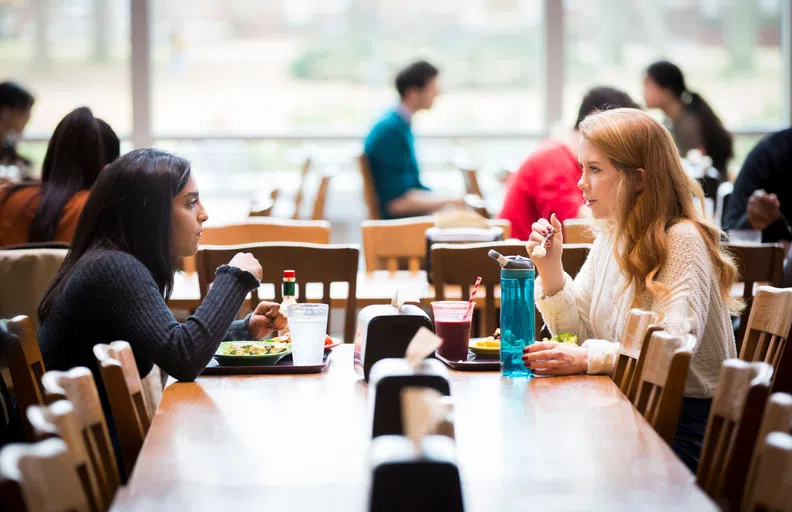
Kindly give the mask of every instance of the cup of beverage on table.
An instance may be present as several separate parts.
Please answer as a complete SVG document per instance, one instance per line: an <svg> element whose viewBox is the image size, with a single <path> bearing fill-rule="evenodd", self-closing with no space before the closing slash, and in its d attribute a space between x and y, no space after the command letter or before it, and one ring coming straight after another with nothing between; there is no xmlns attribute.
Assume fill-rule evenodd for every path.
<svg viewBox="0 0 792 512"><path fill-rule="evenodd" d="M469 314L469 301L437 301L431 303L433 311L436 334L444 341L437 350L439 355L451 361L466 361L468 357L468 348L470 337L472 315Z"/></svg>
<svg viewBox="0 0 792 512"><path fill-rule="evenodd" d="M288 318L294 365L299 366L321 364L323 359L329 309L327 304L300 304L288 304Z"/></svg>

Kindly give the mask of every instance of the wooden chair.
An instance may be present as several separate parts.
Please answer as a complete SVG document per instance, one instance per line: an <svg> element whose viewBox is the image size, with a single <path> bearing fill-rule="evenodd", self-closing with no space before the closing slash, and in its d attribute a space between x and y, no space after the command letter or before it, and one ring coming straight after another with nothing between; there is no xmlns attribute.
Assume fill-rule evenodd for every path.
<svg viewBox="0 0 792 512"><path fill-rule="evenodd" d="M304 160L300 172L300 182L295 197L294 212L292 216L292 220L299 220L301 209L304 198L307 178L312 165L312 159L309 157Z"/></svg>
<svg viewBox="0 0 792 512"><path fill-rule="evenodd" d="M363 221L361 228L365 263L367 272L372 272L376 270L387 270L393 272L403 268L415 272L426 267L426 242L425 231L435 225L435 219L431 216L423 216L404 219L388 220ZM504 239L509 239L511 235L511 222L504 219L493 219L487 221L490 227L502 227L504 234Z"/></svg>
<svg viewBox="0 0 792 512"><path fill-rule="evenodd" d="M645 356L642 372L637 378L636 390L634 404L661 437L671 446L673 444L682 403L684 388L696 339L694 335L674 336L664 331L659 331L651 334L642 352Z"/></svg>
<svg viewBox="0 0 792 512"><path fill-rule="evenodd" d="M201 245L216 246L222 246L269 242L297 242L327 244L330 240L331 223L321 220L295 220L271 218L258 218L247 223L218 226L208 226L204 228L201 240ZM185 262L184 266L185 272L192 272L196 271L195 257L184 258Z"/></svg>
<svg viewBox="0 0 792 512"><path fill-rule="evenodd" d="M56 242L22 244L17 246L3 247L0 251L0 289L6 293L0 293L0 318L12 318L19 315L25 315L29 318L34 334L39 327L38 322L37 310L43 296L62 264L68 251L68 245Z"/></svg>
<svg viewBox="0 0 792 512"><path fill-rule="evenodd" d="M83 489L71 455L65 442L59 439L48 439L34 444L10 444L0 452L0 476L18 484L22 494L27 512L91 512L88 498Z"/></svg>
<svg viewBox="0 0 792 512"><path fill-rule="evenodd" d="M280 193L279 188L275 188L270 191L270 195L268 199L259 203L254 202L251 206L249 217L269 217L271 216Z"/></svg>
<svg viewBox="0 0 792 512"><path fill-rule="evenodd" d="M86 367L76 367L67 372L49 371L42 378L42 385L46 394L54 400L67 400L71 402L76 413L82 437L96 473L99 487L103 503L111 503L114 495L120 484L120 480L116 457L110 438L105 416L92 373Z"/></svg>
<svg viewBox="0 0 792 512"><path fill-rule="evenodd" d="M782 283L782 269L784 257L783 245L777 244L734 244L723 244L735 258L739 271L740 278L744 284L743 297L746 307L740 319L740 328L737 336L738 342L744 339L745 331L749 320L749 316L753 299L754 283L766 283L779 288Z"/></svg>
<svg viewBox="0 0 792 512"><path fill-rule="evenodd" d="M466 194L471 194L482 198L484 197L478 180L477 169L473 168L471 165L463 163L456 163L455 166L461 173L464 181Z"/></svg>
<svg viewBox="0 0 792 512"><path fill-rule="evenodd" d="M377 196L375 183L367 156L364 154L358 156L358 163L361 174L363 186L363 194L369 215L369 219L376 220L381 218L380 207Z"/></svg>
<svg viewBox="0 0 792 512"><path fill-rule="evenodd" d="M127 474L131 474L146 435L150 426L151 418L146 404L141 382L131 347L127 341L116 341L110 344L97 344L92 349L97 360L114 419L124 464Z"/></svg>
<svg viewBox="0 0 792 512"><path fill-rule="evenodd" d="M495 287L500 284L500 266L488 256L489 250L494 249L504 255L526 255L526 249L524 243L496 242L494 243L459 244L433 244L431 252L431 268L432 280L435 290L435 301L445 301L445 285L460 285L462 292L461 300L468 300L470 296L470 289L478 276L482 276L481 290L486 292L485 305L482 321L478 323L478 336L491 335L499 325L495 303Z"/></svg>
<svg viewBox="0 0 792 512"><path fill-rule="evenodd" d="M583 218L574 218L572 219L567 219L563 221L563 238L565 244L592 244L596 238L596 234L592 230L593 219Z"/></svg>
<svg viewBox="0 0 792 512"><path fill-rule="evenodd" d="M750 362L757 361L764 361L773 367L775 376L779 374L779 367L783 354L792 323L792 288L783 289L765 286L759 287L754 298L740 352L740 359Z"/></svg>
<svg viewBox="0 0 792 512"><path fill-rule="evenodd" d="M201 245L235 245L266 242L299 242L328 244L330 239L330 223L322 220L295 220L270 218L268 219L258 219L254 222L239 224L204 228L201 240Z"/></svg>
<svg viewBox="0 0 792 512"><path fill-rule="evenodd" d="M41 353L29 318L25 316L18 316L6 322L6 328L12 336L8 336L6 349L10 373L26 439L31 442L35 437L31 426L24 412L30 405L41 405L45 403L45 398L41 385L42 377L46 371Z"/></svg>
<svg viewBox="0 0 792 512"><path fill-rule="evenodd" d="M645 359L642 349L651 334L663 328L664 315L660 313L634 308L628 314L619 346L619 352L612 376L613 380L624 394L632 401Z"/></svg>
<svg viewBox="0 0 792 512"><path fill-rule="evenodd" d="M325 218L325 209L329 187L333 176L329 174L325 174L321 178L314 201L311 219L315 221L324 220Z"/></svg>
<svg viewBox="0 0 792 512"><path fill-rule="evenodd" d="M569 274L574 279L577 275L585 262L591 249L591 244L565 244L563 245L562 258L562 264L565 272Z"/></svg>
<svg viewBox="0 0 792 512"><path fill-rule="evenodd" d="M27 411L27 415L31 424L34 428L36 435L39 440L55 437L62 439L67 445L73 460L73 464L80 479L81 486L88 499L92 511L97 512L109 509L110 502L103 502L102 494L98 482L98 475L83 439L77 415L71 402L64 400L59 400L47 406L31 406Z"/></svg>
<svg viewBox="0 0 792 512"><path fill-rule="evenodd" d="M762 362L748 363L735 358L724 361L717 384L706 429L697 475L697 483L714 501L724 506L739 507L740 500L763 412L767 401L773 370L768 364Z"/></svg>
<svg viewBox="0 0 792 512"><path fill-rule="evenodd" d="M745 510L760 512L770 511L777 512L792 512L792 437L789 433L775 432L768 435L763 443L758 471L757 484L749 505Z"/></svg>
<svg viewBox="0 0 792 512"><path fill-rule="evenodd" d="M774 393L769 399L757 438L757 443L750 466L743 499L743 510L751 510L750 504L754 497L756 482L764 441L771 432L784 432L792 435L792 395L784 393Z"/></svg>
<svg viewBox="0 0 792 512"><path fill-rule="evenodd" d="M283 269L295 269L300 289L304 291L308 283L323 283L322 303L331 304L330 282L348 282L348 295L346 301L344 335L346 342L353 342L356 325L356 297L359 248L353 245L329 245L294 243L267 243L230 246L205 246L200 248L197 257L197 264L201 297L205 297L217 267L228 262L238 252L249 252L261 262L267 262L262 266L263 272L262 283L272 283L275 289L275 302L282 302L281 282ZM258 290L253 290L251 297L251 305L255 306L259 303ZM306 302L305 294L301 293L297 301ZM331 324L328 320L328 331Z"/></svg>

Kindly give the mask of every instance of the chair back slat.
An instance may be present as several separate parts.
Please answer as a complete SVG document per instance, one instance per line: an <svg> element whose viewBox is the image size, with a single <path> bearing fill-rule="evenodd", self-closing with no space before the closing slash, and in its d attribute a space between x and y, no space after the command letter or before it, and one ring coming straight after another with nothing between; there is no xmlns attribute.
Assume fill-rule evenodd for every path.
<svg viewBox="0 0 792 512"><path fill-rule="evenodd" d="M45 370L44 363L30 319L26 316L20 315L6 322L6 330L13 336L5 336L7 340L6 350L8 361L9 370L19 410L24 412L30 405L43 405L47 400L43 393L41 386L41 380ZM25 436L28 441L33 441L35 437L31 426L26 416L21 414Z"/></svg>
<svg viewBox="0 0 792 512"><path fill-rule="evenodd" d="M776 288L782 285L784 253L783 246L779 244L756 244L728 243L723 245L727 251L734 256L738 267L740 278L744 284L743 297L746 307L740 318L740 327L737 338L738 343L743 340L749 320L749 315L752 308L754 285L758 283L768 283ZM780 333L784 336L788 333Z"/></svg>
<svg viewBox="0 0 792 512"><path fill-rule="evenodd" d="M110 503L104 503L99 485L97 470L85 444L77 415L71 402L63 399L46 406L31 406L27 411L27 415L39 440L54 437L62 439L67 445L84 491L89 500L89 504L93 512L105 511Z"/></svg>
<svg viewBox="0 0 792 512"><path fill-rule="evenodd" d="M311 218L312 220L316 221L325 219L325 210L329 188L333 176L329 174L325 174L321 178L314 201Z"/></svg>
<svg viewBox="0 0 792 512"><path fill-rule="evenodd" d="M67 372L49 371L42 377L42 384L45 394L56 399L65 399L71 402L76 413L85 446L96 470L97 478L103 502L109 505L120 483L120 479L115 455L110 438L106 420L92 372L84 367L76 367Z"/></svg>
<svg viewBox="0 0 792 512"><path fill-rule="evenodd" d="M768 401L759 431L755 448L748 473L743 501L743 510L751 510L750 504L753 499L758 476L758 466L760 462L763 444L767 436L773 432L784 432L792 435L792 395L785 393L773 393Z"/></svg>
<svg viewBox="0 0 792 512"><path fill-rule="evenodd" d="M792 512L792 435L785 432L772 432L761 442L761 458L757 470L757 483L751 496L749 505L744 510L775 512Z"/></svg>
<svg viewBox="0 0 792 512"><path fill-rule="evenodd" d="M573 219L567 219L563 221L563 239L565 244L592 244L597 236L592 229L593 219L587 219L575 218Z"/></svg>
<svg viewBox="0 0 792 512"><path fill-rule="evenodd" d="M73 459L65 442L60 439L53 438L31 444L12 444L5 447L0 453L0 476L18 483L24 497L26 509L31 512L87 512L91 511L88 498L84 492L77 472L74 466Z"/></svg>
<svg viewBox="0 0 792 512"><path fill-rule="evenodd" d="M363 185L364 200L368 209L369 219L376 220L381 218L380 211L380 207L376 191L376 188L367 155L363 154L358 157L358 164L362 179Z"/></svg>
<svg viewBox="0 0 792 512"><path fill-rule="evenodd" d="M263 272L262 283L270 283L275 287L276 301L282 301L280 287L283 269L295 269L301 292L299 302L305 302L307 298L304 292L308 284L320 282L323 286L323 302L330 304L330 285L334 282L344 282L348 284L348 292L345 311L344 337L346 342L353 342L356 317L356 302L359 249L353 245L329 245L294 243L264 243L232 246L205 246L200 248L196 257L198 263L199 279L203 271L203 279L207 281L207 287L214 278L214 270L219 266L226 263L238 252L249 252L261 262L266 262L262 267Z"/></svg>
<svg viewBox="0 0 792 512"><path fill-rule="evenodd" d="M642 351L645 363L641 375L635 375L637 379L635 405L657 432L669 445L673 444L682 403L682 399L691 356L696 340L693 335L674 336L664 331L656 331L651 334Z"/></svg>
<svg viewBox="0 0 792 512"><path fill-rule="evenodd" d="M292 219L297 220L300 218L302 204L304 200L307 178L312 165L312 159L309 157L304 160L300 170L300 181L295 195L294 208ZM319 242L323 244L328 242Z"/></svg>
<svg viewBox="0 0 792 512"><path fill-rule="evenodd" d="M635 308L629 311L619 345L619 352L612 376L613 380L626 396L631 399L630 395L633 382L638 377L637 370L644 342L651 333L662 328L663 314Z"/></svg>
<svg viewBox="0 0 792 512"><path fill-rule="evenodd" d="M124 464L127 474L131 473L149 427L151 419L146 404L141 382L130 344L124 341L116 341L110 344L97 344L92 349L97 360L114 419Z"/></svg>
<svg viewBox="0 0 792 512"><path fill-rule="evenodd" d="M697 473L697 483L715 502L730 503L737 507L740 501L735 496L741 494L759 426L769 392L773 370L768 364L760 362L750 363L736 359L729 359L724 362L718 380L705 433L702 451Z"/></svg>
<svg viewBox="0 0 792 512"><path fill-rule="evenodd" d="M792 324L792 288L776 288L762 285L758 289L752 305L740 351L740 359L750 362L755 361L763 361L772 365L776 375L780 375L779 369L780 365Z"/></svg>

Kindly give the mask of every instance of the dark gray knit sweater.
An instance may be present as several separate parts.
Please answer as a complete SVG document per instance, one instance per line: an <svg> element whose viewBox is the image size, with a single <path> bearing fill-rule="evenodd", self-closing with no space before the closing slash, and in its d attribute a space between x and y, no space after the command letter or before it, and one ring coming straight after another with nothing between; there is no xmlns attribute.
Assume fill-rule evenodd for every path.
<svg viewBox="0 0 792 512"><path fill-rule="evenodd" d="M185 323L180 323L174 318L148 269L132 255L119 251L103 251L81 258L60 296L55 300L50 314L38 331L38 341L47 370L68 370L76 366L86 366L93 372L104 403L103 388L92 349L95 344L122 340L130 342L141 378L147 375L154 364L176 379L184 381L194 380L211 360L221 341L225 339L248 339L247 320L233 321L247 294L260 284L251 273L226 265L217 268L215 281L203 303Z"/></svg>

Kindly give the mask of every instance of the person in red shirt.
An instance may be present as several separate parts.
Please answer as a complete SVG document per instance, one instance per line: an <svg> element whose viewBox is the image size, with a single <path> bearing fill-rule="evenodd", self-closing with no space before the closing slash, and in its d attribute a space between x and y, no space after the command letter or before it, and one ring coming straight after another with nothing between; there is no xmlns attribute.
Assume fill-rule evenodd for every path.
<svg viewBox="0 0 792 512"><path fill-rule="evenodd" d="M553 212L560 221L577 217L582 206L583 198L577 184L581 176L581 171L577 156L579 140L578 128L581 121L592 112L622 107L640 108L625 92L609 87L597 87L588 91L581 104L576 123L568 141L547 140L540 143L536 150L527 158L516 173L509 179L503 206L499 217L510 221L512 225L512 236L521 240L528 240L532 230L532 224L541 218L549 218Z"/></svg>

